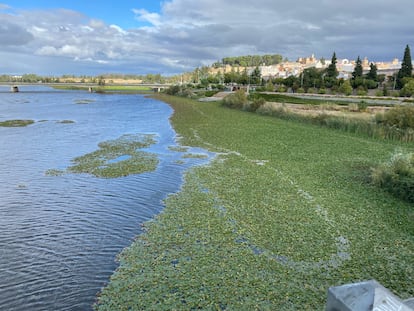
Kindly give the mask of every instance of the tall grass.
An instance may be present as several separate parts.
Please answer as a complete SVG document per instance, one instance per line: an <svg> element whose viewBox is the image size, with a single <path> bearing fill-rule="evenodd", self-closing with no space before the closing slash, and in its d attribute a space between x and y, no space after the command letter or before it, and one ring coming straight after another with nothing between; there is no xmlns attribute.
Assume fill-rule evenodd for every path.
<svg viewBox="0 0 414 311"><path fill-rule="evenodd" d="M389 161L374 168L371 175L373 183L378 186L383 188L394 195L409 202L414 202L414 153L406 153L399 151L394 153Z"/></svg>
<svg viewBox="0 0 414 311"><path fill-rule="evenodd" d="M387 112L384 118L381 114L373 120L333 116L325 113L321 113L317 115L304 115L293 112L283 107L274 108L268 105L262 105L257 111L259 114L268 115L287 120L307 123L326 127L347 132L369 136L367 137L407 142L414 142L414 128L406 127L401 128L391 122L383 122L378 120L387 119Z"/></svg>

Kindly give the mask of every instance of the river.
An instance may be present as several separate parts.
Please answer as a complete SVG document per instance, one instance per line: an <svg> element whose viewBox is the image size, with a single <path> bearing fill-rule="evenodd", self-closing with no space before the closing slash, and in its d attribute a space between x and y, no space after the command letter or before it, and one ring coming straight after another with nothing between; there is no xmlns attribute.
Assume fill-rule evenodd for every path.
<svg viewBox="0 0 414 311"><path fill-rule="evenodd" d="M209 158L183 157L184 152L176 149L176 135L169 122L172 110L167 104L141 95L100 94L77 91L58 91L51 88L39 86L22 86L19 93L9 93L9 87L0 87L0 121L15 119L30 119L36 122L26 127L0 127L0 310L91 310L96 296L117 267L116 256L122 249L131 244L135 236L141 233L140 225L162 210L163 206L162 200L170 193L177 192L181 186L183 173L191 166L205 163ZM87 174L65 174L54 176L45 173L50 169L64 170L72 164L71 159L98 150L98 143L118 138L126 134L155 134L157 143L145 150L157 154L159 162L156 171L112 179L95 177ZM186 152L202 153L205 151L190 149Z"/></svg>

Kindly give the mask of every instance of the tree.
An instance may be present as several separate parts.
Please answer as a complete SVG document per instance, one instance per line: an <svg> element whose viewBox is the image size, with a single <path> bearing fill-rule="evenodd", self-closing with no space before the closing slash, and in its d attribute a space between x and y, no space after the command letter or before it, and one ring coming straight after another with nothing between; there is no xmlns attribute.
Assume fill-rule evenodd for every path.
<svg viewBox="0 0 414 311"><path fill-rule="evenodd" d="M341 93L348 96L352 94L352 87L349 80L345 80L340 86L338 90Z"/></svg>
<svg viewBox="0 0 414 311"><path fill-rule="evenodd" d="M409 78L407 82L404 85L400 92L400 94L401 96L410 97L414 95L414 79L410 78Z"/></svg>
<svg viewBox="0 0 414 311"><path fill-rule="evenodd" d="M322 83L322 72L314 67L312 67L304 69L303 74L303 85L302 85L306 90L309 88L314 87L312 88L317 88L321 87Z"/></svg>
<svg viewBox="0 0 414 311"><path fill-rule="evenodd" d="M239 72L238 77L238 81L237 81L239 84L246 85L249 83L249 75L248 77L247 69L244 69L243 73L241 75Z"/></svg>
<svg viewBox="0 0 414 311"><path fill-rule="evenodd" d="M413 69L410 51L408 44L405 49L401 69L398 71L396 83L396 87L397 89L401 89L404 85L404 83L403 79L406 78L410 78L412 75L412 71Z"/></svg>
<svg viewBox="0 0 414 311"><path fill-rule="evenodd" d="M337 85L338 81L337 82L337 77L339 73L336 66L337 61L336 54L334 51L331 61L331 62L327 68L325 74L323 78L323 82L322 82L326 87L331 88Z"/></svg>
<svg viewBox="0 0 414 311"><path fill-rule="evenodd" d="M370 70L367 75L367 78L376 82L378 82L377 67L375 64L371 63L370 64Z"/></svg>
<svg viewBox="0 0 414 311"><path fill-rule="evenodd" d="M261 84L261 71L259 67L256 67L253 71L250 76L250 82L257 85Z"/></svg>
<svg viewBox="0 0 414 311"><path fill-rule="evenodd" d="M353 79L359 78L363 76L363 71L362 62L359 56L358 56L354 70L352 74Z"/></svg>
<svg viewBox="0 0 414 311"><path fill-rule="evenodd" d="M98 84L99 86L103 86L107 83L106 82L103 76L99 76L98 79Z"/></svg>
<svg viewBox="0 0 414 311"><path fill-rule="evenodd" d="M363 72L362 62L359 56L358 55L354 69L354 70L352 73L352 84L353 88L357 88L363 85L364 85Z"/></svg>
<svg viewBox="0 0 414 311"><path fill-rule="evenodd" d="M336 54L334 51L331 61L331 62L328 67L326 71L326 75L328 78L332 78L336 79L339 73L336 66L337 61Z"/></svg>

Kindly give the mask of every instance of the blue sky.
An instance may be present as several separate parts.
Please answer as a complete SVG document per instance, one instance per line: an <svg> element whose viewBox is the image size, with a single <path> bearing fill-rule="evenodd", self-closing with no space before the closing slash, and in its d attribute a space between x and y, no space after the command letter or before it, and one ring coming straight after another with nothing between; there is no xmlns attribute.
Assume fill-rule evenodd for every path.
<svg viewBox="0 0 414 311"><path fill-rule="evenodd" d="M14 8L28 10L47 10L60 8L64 8L82 12L83 13L88 16L103 20L109 23L116 24L126 29L146 25L149 23L139 21L134 18L134 14L132 10L138 8L144 8L151 12L160 12L160 1L142 0L122 0L106 2L108 1L90 0L69 0L65 1L41 0L24 0L10 2L10 5Z"/></svg>
<svg viewBox="0 0 414 311"><path fill-rule="evenodd" d="M314 54L318 58L330 59L334 51L338 58L354 59L367 57L371 61L390 61L394 58L401 59L406 45L414 46L414 24L412 20L413 0L384 1L380 0L313 0L166 0L162 1L136 0L101 1L91 0L48 1L44 0L0 0L0 60L0 74L15 74L34 73L44 75L74 74L79 75L97 75L103 73L122 73L135 74L158 73L165 75L177 74L210 64L225 57L252 54L279 54L292 60Z"/></svg>

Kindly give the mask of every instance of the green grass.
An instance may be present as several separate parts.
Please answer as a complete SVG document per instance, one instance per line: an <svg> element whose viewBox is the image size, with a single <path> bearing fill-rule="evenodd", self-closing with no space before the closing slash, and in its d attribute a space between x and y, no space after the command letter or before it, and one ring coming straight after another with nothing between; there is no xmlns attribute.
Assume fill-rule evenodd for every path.
<svg viewBox="0 0 414 311"><path fill-rule="evenodd" d="M14 120L10 120L2 121L0 123L0 127L24 127L32 124L35 122L32 120L27 120L18 119Z"/></svg>
<svg viewBox="0 0 414 311"><path fill-rule="evenodd" d="M151 88L147 86L131 85L108 85L103 87L105 91L121 91L125 92L132 91L130 92L139 91L151 91Z"/></svg>
<svg viewBox="0 0 414 311"><path fill-rule="evenodd" d="M315 105L319 105L323 103L328 103L334 105L348 105L352 101L343 102L345 101L336 100L328 97L324 101L320 99L291 96L282 94L272 94L258 93L254 93L249 97L252 99L262 98L269 102L289 103L294 104L302 104ZM358 104L359 100L356 100L354 102Z"/></svg>
<svg viewBox="0 0 414 311"><path fill-rule="evenodd" d="M411 127L400 128L394 125L391 125L384 122L385 119L388 114L394 110L391 110L383 115L379 113L375 118L375 120L343 116L335 116L323 113L316 115L309 114L307 115L296 113L282 107L275 108L265 105L256 110L258 114L268 115L285 120L312 124L330 128L369 137L392 140L398 140L406 142L414 142L414 129Z"/></svg>
<svg viewBox="0 0 414 311"><path fill-rule="evenodd" d="M165 210L152 221L145 224L145 233L137 237L136 241L119 256L120 266L98 298L96 310L324 310L327 287L374 278L404 299L414 295L414 213L413 206L400 200L368 183L370 169L388 158L396 148L413 152L413 144L376 140L306 124L297 123L226 108L217 103L201 103L177 97L159 97L171 104L175 111L172 122L181 139L181 145L202 147L219 154L209 165L196 167L187 172L181 192L167 197Z"/></svg>

